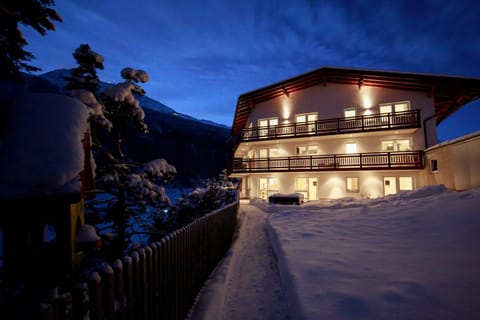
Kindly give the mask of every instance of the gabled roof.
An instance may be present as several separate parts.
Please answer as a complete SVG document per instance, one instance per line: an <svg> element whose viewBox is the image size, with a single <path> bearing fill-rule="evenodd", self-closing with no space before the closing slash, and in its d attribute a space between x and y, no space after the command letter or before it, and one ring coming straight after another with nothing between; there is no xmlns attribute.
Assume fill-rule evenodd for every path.
<svg viewBox="0 0 480 320"><path fill-rule="evenodd" d="M238 135L245 125L251 111L256 104L281 96L286 92L290 93L320 84L326 85L330 83L359 85L417 91L422 91L434 98L436 123L438 124L462 106L480 97L480 79L454 76L416 73L345 68L331 67L323 67L265 87L240 95L238 99L232 129L232 135Z"/></svg>

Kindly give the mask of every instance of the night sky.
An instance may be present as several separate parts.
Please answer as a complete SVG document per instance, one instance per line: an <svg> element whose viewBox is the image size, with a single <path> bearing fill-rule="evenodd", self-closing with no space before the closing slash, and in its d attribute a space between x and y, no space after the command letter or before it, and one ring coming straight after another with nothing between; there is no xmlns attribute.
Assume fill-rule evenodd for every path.
<svg viewBox="0 0 480 320"><path fill-rule="evenodd" d="M272 0L265 1L233 0L218 1L144 0L133 1L117 0L57 0L54 8L63 18L63 23L56 23L56 31L50 31L44 38L31 29L21 28L29 44L26 48L37 57L31 62L46 72L61 68L72 68L77 66L71 54L82 43L88 43L93 50L105 57L105 70L99 72L100 80L108 82L119 82L121 68L130 67L147 71L151 80L143 86L149 96L185 114L231 126L237 99L240 94L325 66L428 73L480 78L480 2L443 0L368 1ZM480 101L465 106L439 126L439 139L445 141L480 129Z"/></svg>

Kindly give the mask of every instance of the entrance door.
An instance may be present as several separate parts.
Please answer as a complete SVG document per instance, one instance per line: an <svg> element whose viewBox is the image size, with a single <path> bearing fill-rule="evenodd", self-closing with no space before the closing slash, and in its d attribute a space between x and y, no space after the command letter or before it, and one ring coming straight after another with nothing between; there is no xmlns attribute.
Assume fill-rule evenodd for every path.
<svg viewBox="0 0 480 320"><path fill-rule="evenodd" d="M308 197L308 201L317 200L317 178L309 178Z"/></svg>
<svg viewBox="0 0 480 320"><path fill-rule="evenodd" d="M396 178L394 177L384 177L384 195L396 194L397 192L396 182Z"/></svg>

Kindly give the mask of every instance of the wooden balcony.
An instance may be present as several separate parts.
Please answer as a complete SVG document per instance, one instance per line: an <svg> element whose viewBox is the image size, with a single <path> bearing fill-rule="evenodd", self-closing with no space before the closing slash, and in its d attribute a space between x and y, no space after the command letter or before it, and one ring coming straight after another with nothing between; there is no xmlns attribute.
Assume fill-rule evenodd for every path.
<svg viewBox="0 0 480 320"><path fill-rule="evenodd" d="M328 171L351 170L380 170L403 169L420 169L424 168L424 156L422 151L407 151L403 152L388 152L349 154L321 155L282 157L253 159L233 159L231 173L279 172L312 171Z"/></svg>
<svg viewBox="0 0 480 320"><path fill-rule="evenodd" d="M262 127L257 127L242 129L239 142L286 138L314 136L350 133L375 131L384 130L395 130L421 127L420 118L420 110L411 110L403 112L376 114L345 118L324 119L312 122L289 124L282 124L274 126Z"/></svg>

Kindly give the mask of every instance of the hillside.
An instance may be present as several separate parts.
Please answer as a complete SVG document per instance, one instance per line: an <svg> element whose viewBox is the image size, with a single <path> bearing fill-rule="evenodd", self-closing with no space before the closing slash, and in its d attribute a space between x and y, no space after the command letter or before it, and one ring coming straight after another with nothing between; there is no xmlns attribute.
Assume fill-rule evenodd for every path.
<svg viewBox="0 0 480 320"><path fill-rule="evenodd" d="M149 129L150 134L144 135L137 131L132 131L124 141L127 156L130 160L141 162L159 158L163 158L176 167L178 174L174 182L183 185L192 185L204 178L215 176L228 165L231 151L230 128L207 120L200 120L185 114L178 113L173 109L145 95L137 98L145 112L145 120ZM6 88L4 92L24 90L35 92L50 92L59 93L65 85L65 78L70 72L66 69L59 69L38 76L30 75L25 75L26 80L22 88ZM109 83L102 83L102 87L107 87Z"/></svg>

